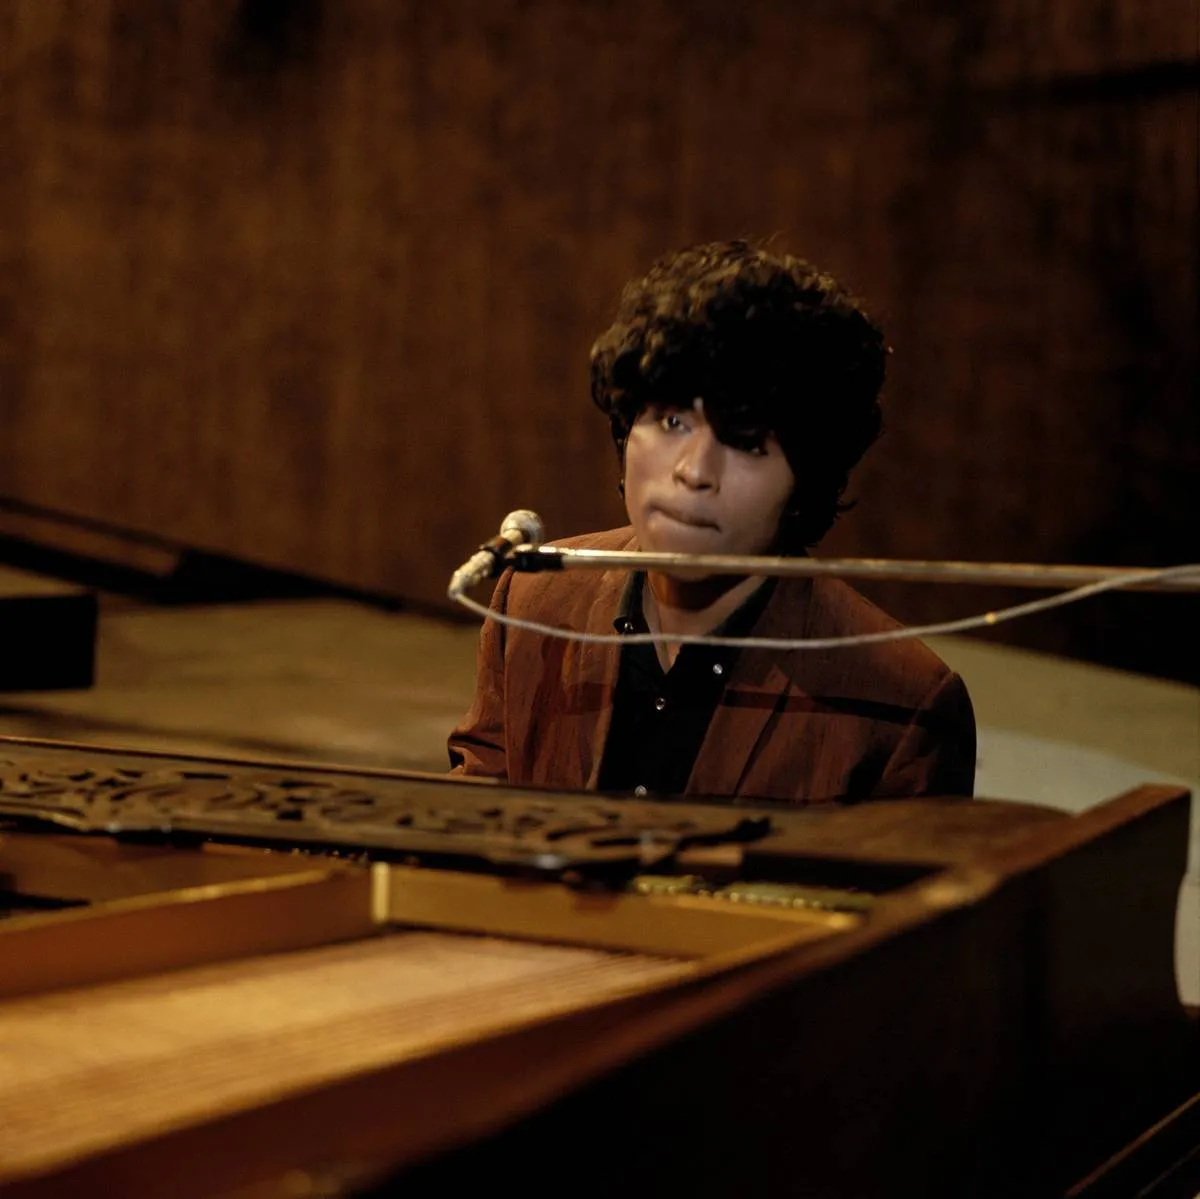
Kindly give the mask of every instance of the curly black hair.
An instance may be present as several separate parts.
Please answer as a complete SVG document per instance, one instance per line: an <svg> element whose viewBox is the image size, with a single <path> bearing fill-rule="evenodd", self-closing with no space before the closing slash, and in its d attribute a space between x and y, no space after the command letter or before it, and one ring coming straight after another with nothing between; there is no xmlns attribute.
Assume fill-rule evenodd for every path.
<svg viewBox="0 0 1200 1199"><path fill-rule="evenodd" d="M781 550L794 552L819 541L849 504L841 503L850 473L882 431L879 395L884 379L887 350L881 330L841 285L806 262L738 240L694 246L658 260L644 278L625 286L613 325L595 342L590 355L592 400L608 415L619 457L635 420L647 406L691 408L695 397L703 397L705 415L722 441L735 446L759 445L768 434L776 435L797 481L780 534Z"/></svg>

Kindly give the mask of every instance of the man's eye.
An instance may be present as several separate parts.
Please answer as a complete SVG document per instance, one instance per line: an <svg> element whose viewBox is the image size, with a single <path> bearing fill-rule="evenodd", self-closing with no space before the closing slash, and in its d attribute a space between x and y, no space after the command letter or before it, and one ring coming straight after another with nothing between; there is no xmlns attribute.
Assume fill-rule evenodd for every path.
<svg viewBox="0 0 1200 1199"><path fill-rule="evenodd" d="M674 431L682 429L686 427L681 417L678 413L669 412L663 415L660 419L660 426L667 431Z"/></svg>

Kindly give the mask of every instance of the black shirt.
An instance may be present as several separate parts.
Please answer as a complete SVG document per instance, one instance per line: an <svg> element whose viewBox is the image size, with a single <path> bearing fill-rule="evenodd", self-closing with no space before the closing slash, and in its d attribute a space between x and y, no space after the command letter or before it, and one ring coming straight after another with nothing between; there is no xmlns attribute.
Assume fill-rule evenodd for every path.
<svg viewBox="0 0 1200 1199"><path fill-rule="evenodd" d="M682 795L712 718L739 655L738 648L707 645L682 645L671 670L663 672L654 644L622 646L611 725L605 746L598 782L600 791L632 792L638 795ZM722 636L745 636L751 631L774 591L775 580L769 578L713 633ZM613 625L621 634L648 633L642 607L645 574L632 573Z"/></svg>

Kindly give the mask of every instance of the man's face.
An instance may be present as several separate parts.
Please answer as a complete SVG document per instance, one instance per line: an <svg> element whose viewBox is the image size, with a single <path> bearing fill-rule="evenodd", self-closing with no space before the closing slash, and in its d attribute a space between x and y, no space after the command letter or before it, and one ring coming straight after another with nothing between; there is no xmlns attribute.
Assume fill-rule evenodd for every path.
<svg viewBox="0 0 1200 1199"><path fill-rule="evenodd" d="M625 503L641 549L654 552L716 553L746 555L770 552L795 483L793 473L775 437L769 435L761 446L741 449L720 442L704 415L702 399L691 408L646 408L631 428L625 451Z"/></svg>

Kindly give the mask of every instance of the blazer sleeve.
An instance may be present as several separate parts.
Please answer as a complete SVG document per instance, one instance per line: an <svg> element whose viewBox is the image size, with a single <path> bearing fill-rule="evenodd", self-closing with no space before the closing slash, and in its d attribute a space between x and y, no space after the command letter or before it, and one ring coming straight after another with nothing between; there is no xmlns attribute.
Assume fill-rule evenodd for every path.
<svg viewBox="0 0 1200 1199"><path fill-rule="evenodd" d="M505 746L504 683L505 626L491 619L485 621L481 629L477 655L476 688L472 706L448 737L448 750L452 774L493 778L503 782L509 781ZM491 609L502 613L506 611L512 574L510 569L502 575L495 588L490 605Z"/></svg>
<svg viewBox="0 0 1200 1199"><path fill-rule="evenodd" d="M950 672L940 680L922 702L886 765L872 798L906 798L928 796L973 796L976 759L976 725L972 703L961 676Z"/></svg>

